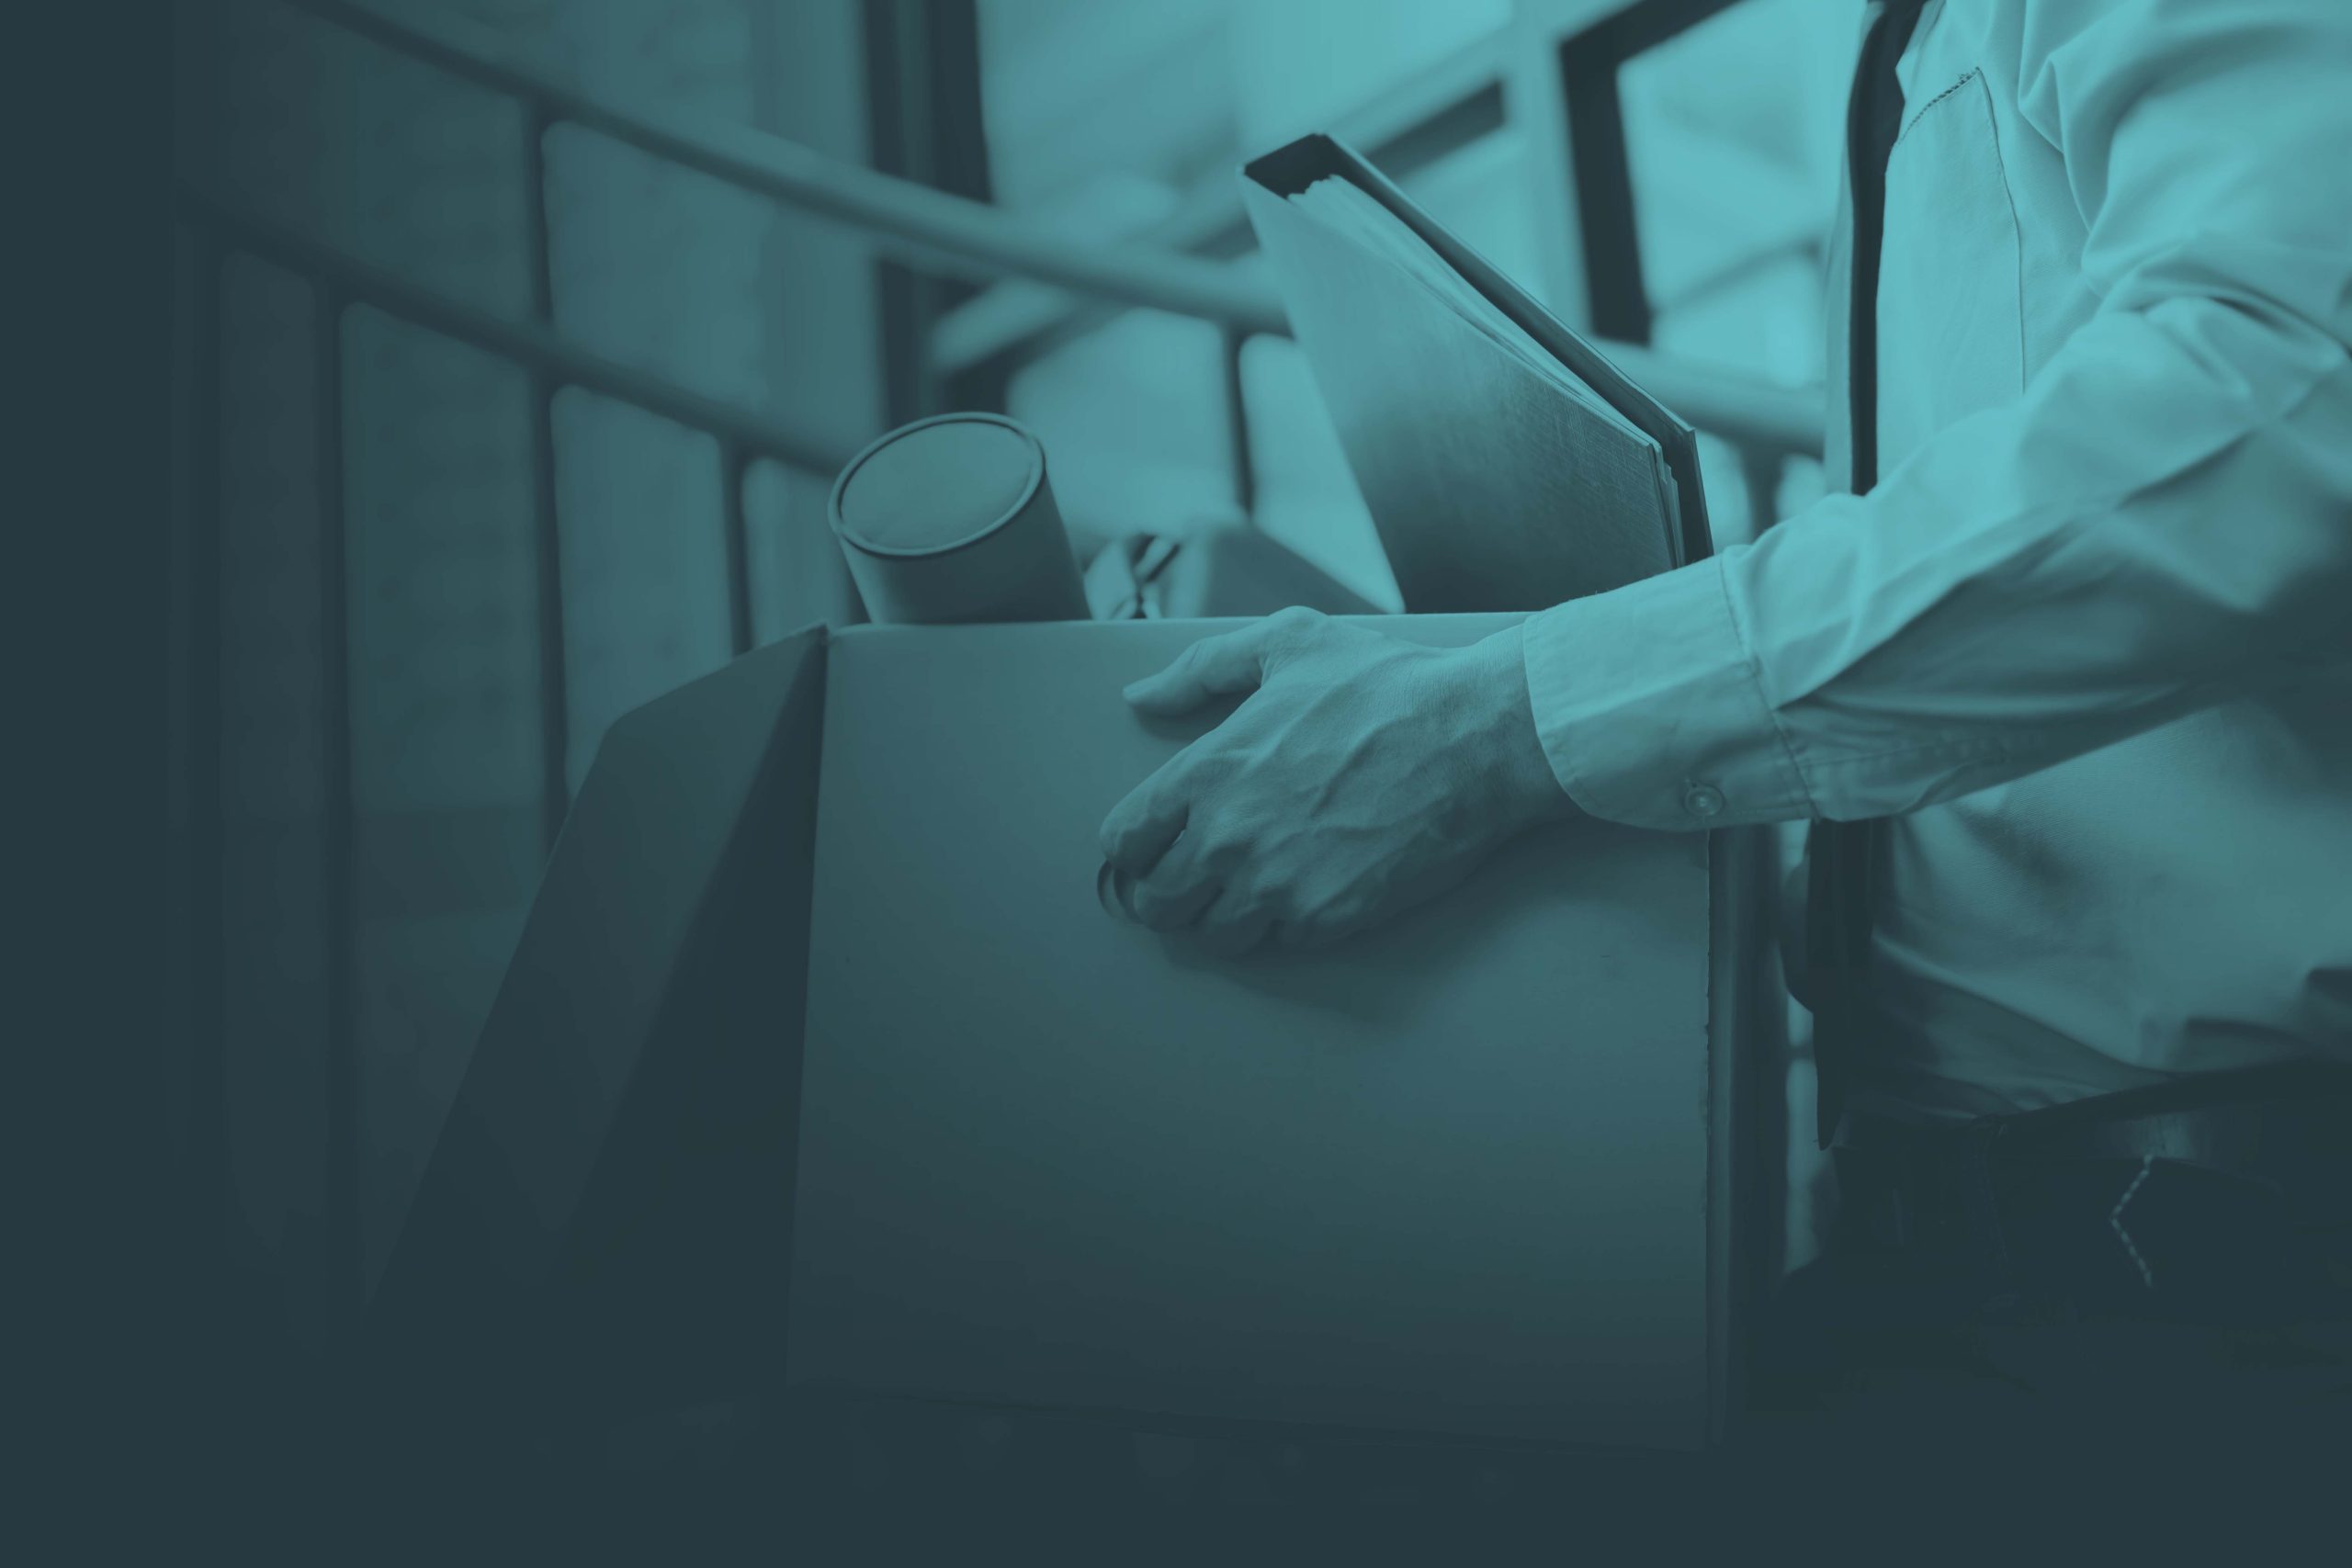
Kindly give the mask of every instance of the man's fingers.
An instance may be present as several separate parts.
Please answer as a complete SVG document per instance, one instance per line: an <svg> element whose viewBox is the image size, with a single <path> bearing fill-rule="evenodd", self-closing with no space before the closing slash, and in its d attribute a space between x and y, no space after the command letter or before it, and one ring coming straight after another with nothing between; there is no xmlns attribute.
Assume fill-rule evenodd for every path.
<svg viewBox="0 0 2352 1568"><path fill-rule="evenodd" d="M1253 691L1264 679L1268 659L1280 640L1296 634L1306 622L1317 619L1311 611L1284 611L1236 631L1205 638L1190 647L1163 671L1130 684L1123 694L1138 710L1156 716L1174 716L1191 711L1215 697Z"/></svg>
<svg viewBox="0 0 2352 1568"><path fill-rule="evenodd" d="M1181 853L1181 844L1151 875L1135 882L1125 889L1125 902L1132 918L1148 928L1163 932L1181 931L1192 925L1222 890L1215 881L1170 878L1168 863Z"/></svg>
<svg viewBox="0 0 2352 1568"><path fill-rule="evenodd" d="M1100 830L1100 848L1105 863L1133 878L1149 873L1183 831L1189 800L1170 777L1170 766L1164 766L1124 797L1106 817Z"/></svg>
<svg viewBox="0 0 2352 1568"><path fill-rule="evenodd" d="M1200 862L1193 839L1186 834L1169 847L1148 874L1138 875L1114 869L1112 874L1119 903L1129 918L1147 928L1163 931L1182 929L1193 920L1219 891L1218 882Z"/></svg>
<svg viewBox="0 0 2352 1568"><path fill-rule="evenodd" d="M1218 957L1240 957L1263 944L1274 930L1273 918L1247 897L1228 887L1220 891L1197 918L1187 934L1198 946Z"/></svg>
<svg viewBox="0 0 2352 1568"><path fill-rule="evenodd" d="M1194 709L1214 697L1253 690L1262 680L1264 637L1257 625L1239 631L1205 638L1189 648L1165 669L1126 686L1124 694L1131 706L1154 716L1175 716Z"/></svg>

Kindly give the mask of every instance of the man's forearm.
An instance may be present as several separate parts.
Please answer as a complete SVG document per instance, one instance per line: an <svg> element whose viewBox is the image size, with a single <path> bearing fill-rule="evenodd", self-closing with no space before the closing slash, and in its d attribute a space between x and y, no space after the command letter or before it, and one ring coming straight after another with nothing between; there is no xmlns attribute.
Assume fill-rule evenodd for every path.
<svg viewBox="0 0 2352 1568"><path fill-rule="evenodd" d="M2048 409L2000 410L1984 431L1962 426L1871 498L1839 497L1719 558L1533 617L1525 630L1526 662L1538 732L1565 790L1589 813L1659 829L1896 814L2015 778L2292 674L2299 663L2347 658L2343 606L2352 590L2352 365L2320 378L2287 415L2254 419L2215 455L2167 452L2178 471L2135 493L2077 495L2039 509L2004 514L1985 496L1984 475L2020 488L2031 479L2031 461L1970 465L1969 444L2032 442L2026 421L2057 416ZM2119 394L2107 419L2132 420L2132 398Z"/></svg>

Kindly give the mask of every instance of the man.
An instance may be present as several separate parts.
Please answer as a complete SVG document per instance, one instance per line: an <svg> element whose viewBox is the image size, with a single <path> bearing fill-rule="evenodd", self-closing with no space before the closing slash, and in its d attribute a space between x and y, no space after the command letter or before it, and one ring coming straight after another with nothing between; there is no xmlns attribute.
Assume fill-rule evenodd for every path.
<svg viewBox="0 0 2352 1568"><path fill-rule="evenodd" d="M1817 1387L1871 1359L1972 1359L1998 1383L2074 1391L2109 1410L2151 1362L2101 1358L2132 1336L2047 1337L2124 1321L2280 1341L2344 1306L2311 1227L2352 1221L2352 1100L2321 1099L2352 1057L2352 8L2330 0L1897 0L1872 7L1850 115L1849 199L1833 266L1852 314L1833 326L1830 467L1852 487L1715 558L1550 611L1466 650L1429 650L1296 611L1204 643L1127 694L1145 712L1180 713L1218 694L1253 693L1234 716L1138 787L1103 823L1102 851L1136 918L1227 948L1330 941L1445 886L1526 826L1576 811L1663 832L1811 819L1825 1141L1837 1136L1846 1217L1827 1261L1789 1292L1814 1345L1788 1360ZM2177 1393L2185 1339L2156 1358Z"/></svg>

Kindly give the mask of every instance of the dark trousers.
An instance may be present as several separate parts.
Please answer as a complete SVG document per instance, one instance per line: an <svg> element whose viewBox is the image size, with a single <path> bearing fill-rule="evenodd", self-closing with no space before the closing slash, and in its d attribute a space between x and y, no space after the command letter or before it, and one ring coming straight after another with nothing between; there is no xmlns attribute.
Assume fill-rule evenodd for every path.
<svg viewBox="0 0 2352 1568"><path fill-rule="evenodd" d="M1996 1158L1988 1141L1935 1133L1915 1155L1900 1145L1837 1150L1841 1213L1825 1256L1788 1278L1759 1327L1752 1385L1762 1447L1794 1445L1815 1473L1999 1472L2077 1483L2081 1498L2126 1477L2182 1476L2202 1502L2221 1506L2249 1483L2290 1489L2337 1476L2352 1447L2352 1205L2328 1194L2287 1193L2251 1179L2166 1160Z"/></svg>

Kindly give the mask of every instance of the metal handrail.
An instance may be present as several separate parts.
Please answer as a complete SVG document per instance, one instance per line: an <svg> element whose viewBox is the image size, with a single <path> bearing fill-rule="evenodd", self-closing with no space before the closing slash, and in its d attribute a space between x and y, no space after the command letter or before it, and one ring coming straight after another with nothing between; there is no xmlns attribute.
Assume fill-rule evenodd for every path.
<svg viewBox="0 0 2352 1568"><path fill-rule="evenodd" d="M1056 283L1088 294L1271 333L1285 330L1279 299L1225 265L1146 247L1067 243L1003 210L844 162L754 129L615 103L519 56L494 34L445 17L427 22L391 17L376 0L285 0L289 5L381 45L673 164L792 208L835 219L873 236L886 253L924 267L978 280L1021 276Z"/></svg>
<svg viewBox="0 0 2352 1568"><path fill-rule="evenodd" d="M1449 152L1503 122L1504 35L1489 34L1420 70L1407 89L1390 91L1330 122L1328 131L1361 150L1394 178L1437 152ZM936 369L948 376L1023 350L1102 310L1101 303L1074 299L1069 291L1026 279L1000 283L944 314L934 330L933 356ZM1255 244L1236 182L1219 178L1186 190L1175 209L1125 240L1167 252L1228 256Z"/></svg>
<svg viewBox="0 0 2352 1568"><path fill-rule="evenodd" d="M1016 214L829 157L761 130L614 103L519 55L494 34L445 17L427 22L390 17L379 0L285 0L288 4L377 43L522 102L544 118L570 122L779 204L839 220L870 236L886 254L933 270L970 278L1024 278L1130 305L1205 319L1243 333L1288 334L1287 317L1272 283L1224 264L1131 243L1068 240ZM1607 355L1692 423L1739 444L1791 453L1820 452L1822 415L1818 394L1766 381L1736 370L1695 364L1631 344L1602 343Z"/></svg>
<svg viewBox="0 0 2352 1568"><path fill-rule="evenodd" d="M828 474L844 466L856 448L850 443L823 441L578 346L540 324L480 309L346 254L218 196L183 186L177 197L183 216L220 235L229 246L326 283L348 303L368 306L470 346L538 370L560 383L577 387L715 436L723 446L806 470Z"/></svg>

